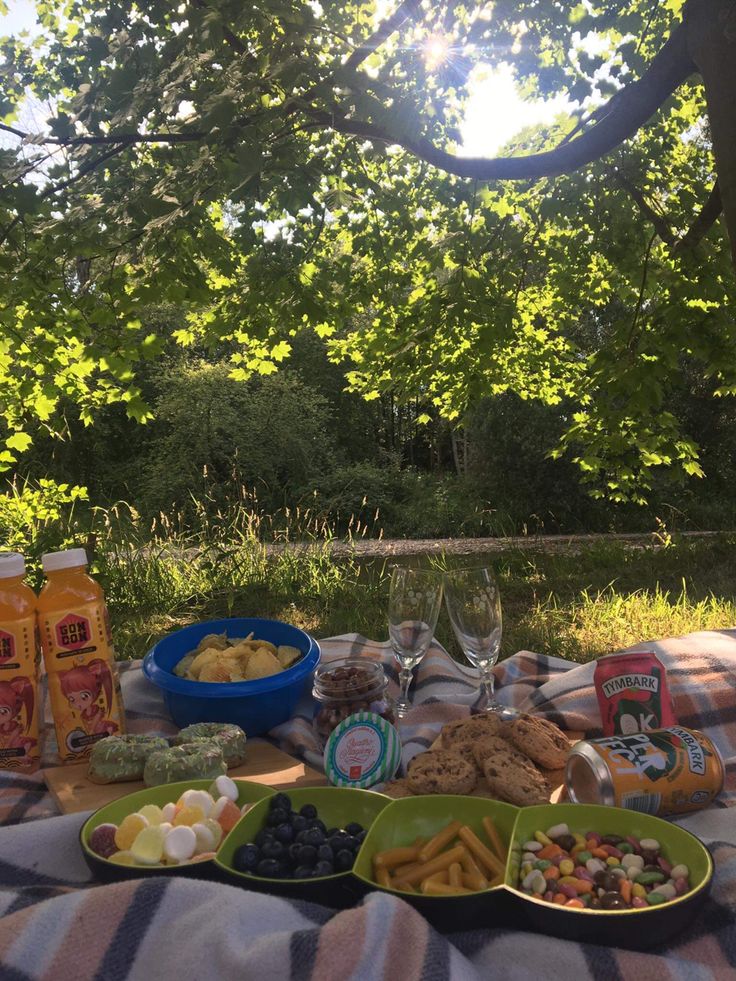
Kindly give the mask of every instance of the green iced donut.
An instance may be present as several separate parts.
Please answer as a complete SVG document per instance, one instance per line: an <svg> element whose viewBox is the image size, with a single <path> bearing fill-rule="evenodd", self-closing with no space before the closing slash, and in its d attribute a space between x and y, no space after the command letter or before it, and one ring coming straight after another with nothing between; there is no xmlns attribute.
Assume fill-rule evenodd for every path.
<svg viewBox="0 0 736 981"><path fill-rule="evenodd" d="M180 781L196 779L213 779L228 772L221 748L211 743L193 742L174 747L171 747L151 753L145 763L143 779L146 786L155 786Z"/></svg>
<svg viewBox="0 0 736 981"><path fill-rule="evenodd" d="M111 735L94 743L90 756L88 776L91 781L101 784L138 780L142 779L146 759L151 753L168 747L168 740L150 735Z"/></svg>
<svg viewBox="0 0 736 981"><path fill-rule="evenodd" d="M181 745L187 743L203 741L213 743L221 747L228 768L232 768L242 765L246 758L246 735L240 727L234 724L208 723L204 722L190 725L181 730L171 741L172 745Z"/></svg>

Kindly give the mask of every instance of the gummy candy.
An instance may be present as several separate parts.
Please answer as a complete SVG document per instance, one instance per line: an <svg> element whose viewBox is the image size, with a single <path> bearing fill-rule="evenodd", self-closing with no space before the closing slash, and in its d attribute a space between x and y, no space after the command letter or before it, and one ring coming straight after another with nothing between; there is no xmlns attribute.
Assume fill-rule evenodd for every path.
<svg viewBox="0 0 736 981"><path fill-rule="evenodd" d="M136 812L125 817L117 829L115 836L115 843L120 850L129 850L138 835L144 828L148 827L148 822L146 818Z"/></svg>
<svg viewBox="0 0 736 981"><path fill-rule="evenodd" d="M212 813L212 817L219 823L224 833L229 832L241 818L240 808L230 800L224 796L219 798Z"/></svg>
<svg viewBox="0 0 736 981"><path fill-rule="evenodd" d="M110 856L108 860L117 864L128 866L132 866L136 864L131 852L127 850L120 850Z"/></svg>
<svg viewBox="0 0 736 981"><path fill-rule="evenodd" d="M223 774L217 777L209 789L210 795L216 800L221 797L224 796L236 803L239 795L236 783L228 776Z"/></svg>
<svg viewBox="0 0 736 981"><path fill-rule="evenodd" d="M181 825L173 828L166 834L163 849L164 854L167 859L173 859L178 862L187 860L191 858L195 851L197 842L196 835L191 826Z"/></svg>
<svg viewBox="0 0 736 981"><path fill-rule="evenodd" d="M148 804L140 808L138 812L141 816L145 817L150 825L160 825L164 819L163 812L161 808L154 804Z"/></svg>
<svg viewBox="0 0 736 981"><path fill-rule="evenodd" d="M179 799L176 806L189 807L199 807L202 811L205 817L209 816L215 804L214 798L206 791L194 789L189 789L184 792Z"/></svg>
<svg viewBox="0 0 736 981"><path fill-rule="evenodd" d="M214 834L211 828L201 822L192 826L192 830L195 832L197 852L213 851L217 846L217 842ZM220 833L220 828L217 822L210 822L218 827L218 833Z"/></svg>
<svg viewBox="0 0 736 981"><path fill-rule="evenodd" d="M215 842L214 847L218 847L223 837L223 830L220 824L212 818L206 818L202 823L212 834Z"/></svg>
<svg viewBox="0 0 736 981"><path fill-rule="evenodd" d="M193 825L204 820L205 815L201 807L195 806L184 806L178 811L173 820L174 827L183 825L191 827Z"/></svg>
<svg viewBox="0 0 736 981"><path fill-rule="evenodd" d="M177 810L175 802L168 802L162 809L162 822L172 822Z"/></svg>
<svg viewBox="0 0 736 981"><path fill-rule="evenodd" d="M132 845L130 850L133 857L138 864L149 866L160 863L163 855L164 842L167 834L159 825L146 828L139 833Z"/></svg>
<svg viewBox="0 0 736 981"><path fill-rule="evenodd" d="M91 832L89 839L89 847L99 856L106 859L118 851L118 847L115 841L115 837L117 830L117 826L113 824L107 823L100 825Z"/></svg>

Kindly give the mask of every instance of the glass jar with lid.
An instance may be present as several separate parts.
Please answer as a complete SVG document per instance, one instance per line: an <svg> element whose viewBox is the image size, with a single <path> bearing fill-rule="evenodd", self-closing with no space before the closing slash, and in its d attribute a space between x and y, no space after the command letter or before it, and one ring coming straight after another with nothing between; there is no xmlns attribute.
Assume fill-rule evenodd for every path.
<svg viewBox="0 0 736 981"><path fill-rule="evenodd" d="M347 717L357 712L366 711L376 713L393 725L396 720L395 702L388 692L388 680L380 663L361 656L354 656L335 660L319 665L314 676L313 696L316 703L313 723L315 731L322 741L326 741L332 731Z"/></svg>

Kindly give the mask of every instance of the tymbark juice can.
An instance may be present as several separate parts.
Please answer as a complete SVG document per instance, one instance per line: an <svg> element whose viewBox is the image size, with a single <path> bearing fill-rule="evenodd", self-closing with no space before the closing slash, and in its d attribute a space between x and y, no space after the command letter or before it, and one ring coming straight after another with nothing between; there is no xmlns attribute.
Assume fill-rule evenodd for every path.
<svg viewBox="0 0 736 981"><path fill-rule="evenodd" d="M49 693L60 756L63 762L77 761L88 757L93 744L106 736L124 732L124 713L115 663L107 610L102 589L86 572L87 558L82 548L43 555L43 569L48 579L38 598L38 618L45 664L48 675Z"/></svg>
<svg viewBox="0 0 736 981"><path fill-rule="evenodd" d="M39 713L38 680L39 658L36 625L36 595L24 582L25 560L19 553L0 553L0 769L31 770L39 764Z"/></svg>
<svg viewBox="0 0 736 981"><path fill-rule="evenodd" d="M679 813L697 810L710 804L721 791L724 780L724 765L719 753L712 741L701 732L677 726L664 729L582 741L573 746L568 757L565 774L566 787L571 800L576 803L592 803L621 807L656 815Z"/></svg>

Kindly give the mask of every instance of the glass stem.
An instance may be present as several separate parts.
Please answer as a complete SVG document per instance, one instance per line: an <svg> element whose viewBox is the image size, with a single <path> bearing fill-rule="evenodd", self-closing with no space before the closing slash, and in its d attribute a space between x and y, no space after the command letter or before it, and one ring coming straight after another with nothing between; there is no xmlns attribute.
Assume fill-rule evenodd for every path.
<svg viewBox="0 0 736 981"><path fill-rule="evenodd" d="M409 694L409 690L412 680L412 670L408 668L402 668L399 673L400 689L400 694L398 704L398 710L400 715L405 714L410 707Z"/></svg>
<svg viewBox="0 0 736 981"><path fill-rule="evenodd" d="M481 688L482 700L485 705L492 705L495 701L495 677L493 671L494 663L487 663L480 668L481 678Z"/></svg>

